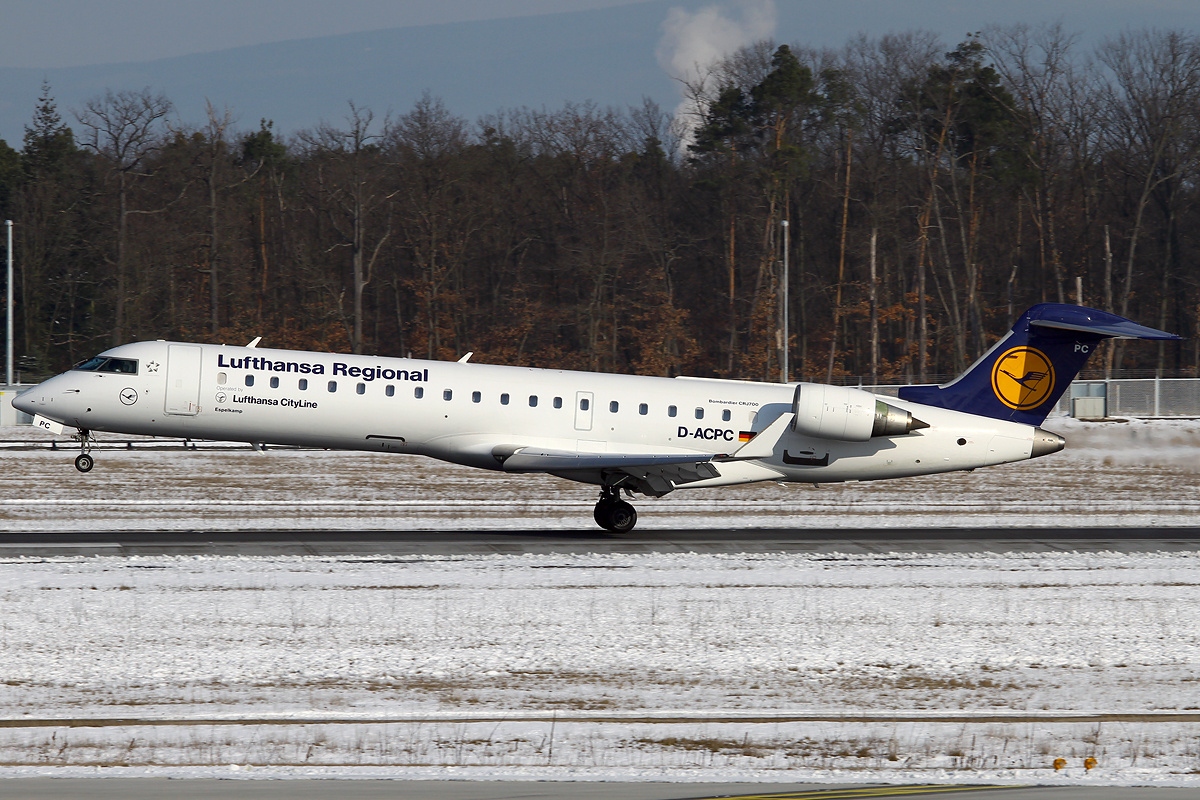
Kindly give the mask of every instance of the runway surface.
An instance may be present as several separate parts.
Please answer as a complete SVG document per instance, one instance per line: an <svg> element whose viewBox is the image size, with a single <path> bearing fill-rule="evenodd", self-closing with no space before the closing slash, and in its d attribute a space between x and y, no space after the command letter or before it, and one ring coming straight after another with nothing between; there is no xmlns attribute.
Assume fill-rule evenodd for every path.
<svg viewBox="0 0 1200 800"><path fill-rule="evenodd" d="M0 533L0 557L83 555L133 556L138 555L243 555L388 556L551 553L642 553L675 552L718 553L773 552L817 553L944 552L1155 552L1188 551L1200 549L1200 527L1177 528L1065 528L895 529L706 529L637 532L623 535L573 531L320 531L247 529L234 531L40 532Z"/></svg>
<svg viewBox="0 0 1200 800"><path fill-rule="evenodd" d="M245 798L270 800L285 798L301 800L336 797L348 800L373 800L391 797L418 800L717 800L852 800L870 798L896 798L975 797L999 800L1183 800L1196 797L1195 790L1145 787L1045 786L1012 787L951 785L886 786L863 784L834 785L794 784L712 784L507 782L351 780L170 780L158 778L89 780L37 778L0 781L0 795L13 798L47 800L86 797L96 800L131 800L167 797L195 800L202 798Z"/></svg>
<svg viewBox="0 0 1200 800"><path fill-rule="evenodd" d="M598 531L381 531L377 530L309 531L283 529L0 533L0 558L38 558L60 556L160 556L164 555L365 557L374 555L390 558L483 554L624 553L842 553L1169 552L1200 550L1200 527L1006 528L965 529L682 529L611 535ZM275 780L175 779L160 778L40 778L0 779L0 796L44 800L82 796L128 800L166 796L185 798L419 798L431 800L600 800L707 800L714 798L821 800L860 798L974 796L1012 800L1168 800L1197 797L1196 789L1144 787L1048 786L922 786L676 783L347 780L328 778Z"/></svg>

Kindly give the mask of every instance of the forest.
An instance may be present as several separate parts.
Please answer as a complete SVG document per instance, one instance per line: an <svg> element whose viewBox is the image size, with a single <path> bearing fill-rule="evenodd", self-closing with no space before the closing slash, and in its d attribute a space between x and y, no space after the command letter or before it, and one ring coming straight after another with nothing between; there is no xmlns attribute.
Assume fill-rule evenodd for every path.
<svg viewBox="0 0 1200 800"><path fill-rule="evenodd" d="M244 344L259 335L266 346L451 360L471 350L481 362L670 376L682 374L762 381L786 379L868 384L942 381L958 373L995 342L1027 306L1047 300L1099 307L1190 338L1182 344L1111 346L1089 364L1088 376L1196 376L1200 367L1200 270L1195 269L1200 217L1200 38L1180 31L1131 31L1085 49L1076 35L1052 25L987 29L952 46L921 30L856 39L828 51L762 41L732 54L686 84L685 110L599 107L583 99L554 109L509 109L468 122L428 93L404 113L383 113L348 101L344 118L285 135L249 110L210 106L205 120L180 121L167 97L151 89L107 91L76 109L60 110L47 84L18 148L0 141L0 219L13 219L17 364L24 380L36 380L113 345L147 338Z"/></svg>

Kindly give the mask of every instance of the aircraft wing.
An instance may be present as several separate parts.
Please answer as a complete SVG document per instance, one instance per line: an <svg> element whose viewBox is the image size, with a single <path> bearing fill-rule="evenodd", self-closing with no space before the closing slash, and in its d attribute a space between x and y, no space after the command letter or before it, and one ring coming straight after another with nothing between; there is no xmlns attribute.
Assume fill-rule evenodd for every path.
<svg viewBox="0 0 1200 800"><path fill-rule="evenodd" d="M640 492L656 496L664 495L680 484L719 477L720 473L712 462L719 454L668 454L594 453L553 450L533 447L520 447L506 455L502 452L508 448L498 448L493 454L502 461L504 471L513 473L540 472L555 474L590 472L597 473L624 473Z"/></svg>
<svg viewBox="0 0 1200 800"><path fill-rule="evenodd" d="M619 469L628 467L647 466L673 466L711 462L718 454L653 454L597 453L562 451L530 447L524 447L516 450L502 461L504 470L510 472L547 472L567 470Z"/></svg>

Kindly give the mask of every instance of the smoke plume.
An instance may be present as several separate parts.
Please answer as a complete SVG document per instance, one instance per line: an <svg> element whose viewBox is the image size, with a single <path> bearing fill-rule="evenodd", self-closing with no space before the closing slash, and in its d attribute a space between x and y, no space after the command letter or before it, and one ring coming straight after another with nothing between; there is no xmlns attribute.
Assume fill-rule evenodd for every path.
<svg viewBox="0 0 1200 800"><path fill-rule="evenodd" d="M776 12L774 0L740 0L736 3L709 5L693 13L679 7L672 8L662 26L663 32L656 53L660 66L679 83L682 99L675 112L675 119L682 132L685 144L690 142L698 120L694 94L688 87L700 86L712 66L741 47L772 36L776 26ZM705 94L716 87L704 86Z"/></svg>

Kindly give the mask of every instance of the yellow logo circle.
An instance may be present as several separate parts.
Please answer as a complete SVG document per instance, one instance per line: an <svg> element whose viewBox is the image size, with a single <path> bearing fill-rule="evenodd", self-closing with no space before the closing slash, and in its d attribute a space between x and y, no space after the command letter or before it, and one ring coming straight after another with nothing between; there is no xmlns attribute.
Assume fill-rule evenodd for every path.
<svg viewBox="0 0 1200 800"><path fill-rule="evenodd" d="M994 394L1005 405L1016 410L1028 410L1041 405L1053 391L1055 384L1054 366L1045 354L1032 347L1023 346L1010 349L998 358L992 370L991 381Z"/></svg>

